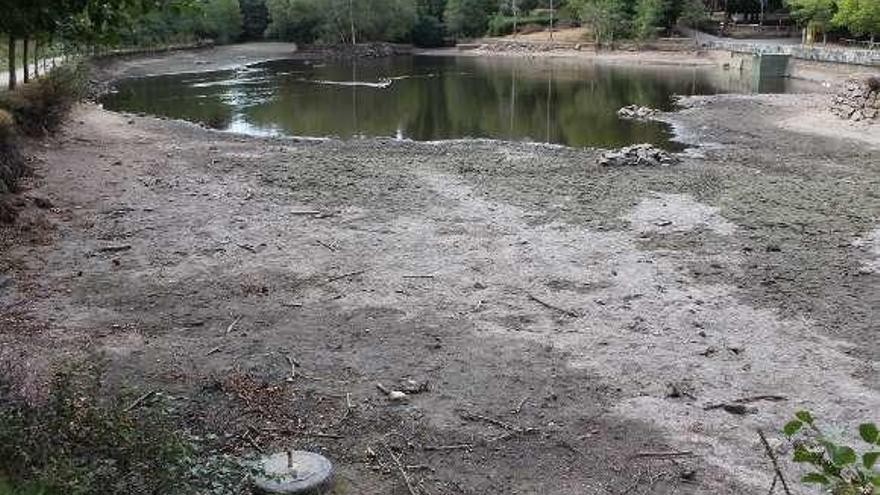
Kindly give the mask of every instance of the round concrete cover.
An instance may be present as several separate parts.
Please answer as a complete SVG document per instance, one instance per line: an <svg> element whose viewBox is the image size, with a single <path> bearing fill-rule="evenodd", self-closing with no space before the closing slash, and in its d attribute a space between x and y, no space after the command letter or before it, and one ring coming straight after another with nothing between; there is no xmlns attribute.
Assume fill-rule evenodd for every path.
<svg viewBox="0 0 880 495"><path fill-rule="evenodd" d="M291 451L274 454L263 458L256 464L265 473L254 478L255 492L262 494L282 494L315 495L321 494L330 487L332 475L332 465L328 459L318 454L304 451Z"/></svg>

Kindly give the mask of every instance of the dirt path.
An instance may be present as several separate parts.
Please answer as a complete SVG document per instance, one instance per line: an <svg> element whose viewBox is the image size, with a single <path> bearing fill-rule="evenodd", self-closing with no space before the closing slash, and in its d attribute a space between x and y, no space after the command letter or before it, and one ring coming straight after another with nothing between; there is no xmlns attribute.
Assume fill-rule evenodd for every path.
<svg viewBox="0 0 880 495"><path fill-rule="evenodd" d="M243 137L156 119L125 116L82 105L64 135L32 149L38 175L24 195L50 198L55 210L28 209L18 226L3 230L2 270L14 278L0 293L2 359L20 362L33 377L50 361L99 351L107 355L112 386L160 390L176 398L175 406L195 429L216 434L231 450L294 447L322 450L339 464L343 493L407 493L385 450L385 443L401 448L412 478L431 493L755 493L767 490L771 474L754 429L776 430L799 407L848 429L880 412L878 355L880 171L873 134L865 130L857 140L782 124L817 115L823 96L694 97L683 112L667 116L689 139L704 144L679 166L661 169L602 170L592 150L491 143L423 144L376 140L311 142ZM754 401L754 414L735 415L705 406L760 395L782 395L786 401ZM375 383L394 388L428 386L405 403L388 402ZM685 450L689 455L654 458L636 454Z"/></svg>

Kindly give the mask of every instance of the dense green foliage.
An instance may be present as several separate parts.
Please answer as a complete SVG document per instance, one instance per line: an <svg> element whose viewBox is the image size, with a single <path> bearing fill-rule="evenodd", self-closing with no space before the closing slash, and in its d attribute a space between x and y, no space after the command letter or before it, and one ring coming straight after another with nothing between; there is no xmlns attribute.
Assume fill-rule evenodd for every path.
<svg viewBox="0 0 880 495"><path fill-rule="evenodd" d="M354 41L408 41L413 28L417 25L418 17L417 6L413 0L266 0L270 19L268 34L276 38L304 43L350 43Z"/></svg>
<svg viewBox="0 0 880 495"><path fill-rule="evenodd" d="M195 440L180 432L161 402L118 397L100 401L96 398L102 395L99 369L82 367L58 374L51 383L48 396L42 399L31 399L21 396L5 376L0 381L0 477L0 495L36 494L47 495L79 495L94 494L111 495L156 494L179 495L244 493L248 471L226 457L206 455Z"/></svg>
<svg viewBox="0 0 880 495"><path fill-rule="evenodd" d="M869 36L873 39L880 31L880 1L874 0L784 0L794 17L807 29L808 38L811 42L817 33L824 33L833 27L845 29L855 36Z"/></svg>
<svg viewBox="0 0 880 495"><path fill-rule="evenodd" d="M633 33L640 39L649 39L655 37L658 29L662 24L666 12L669 8L669 4L667 0L638 0L636 4L633 22Z"/></svg>
<svg viewBox="0 0 880 495"><path fill-rule="evenodd" d="M263 38L269 23L269 15L265 0L239 0L242 17L242 39L247 40L258 40Z"/></svg>
<svg viewBox="0 0 880 495"><path fill-rule="evenodd" d="M801 477L802 482L822 486L826 492L835 495L872 495L880 493L880 472L875 468L880 458L880 431L875 423L864 423L859 426L859 436L866 446L860 455L853 447L838 443L834 438L838 435L831 436L821 429L812 414L807 411L798 411L793 419L784 426L783 434L793 441L793 461L808 467L810 471Z"/></svg>

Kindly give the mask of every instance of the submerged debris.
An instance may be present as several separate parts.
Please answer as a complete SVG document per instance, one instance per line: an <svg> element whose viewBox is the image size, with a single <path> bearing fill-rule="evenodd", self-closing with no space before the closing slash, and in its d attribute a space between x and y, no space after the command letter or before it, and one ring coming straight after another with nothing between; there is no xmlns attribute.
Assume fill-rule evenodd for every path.
<svg viewBox="0 0 880 495"><path fill-rule="evenodd" d="M622 118L627 119L642 120L646 120L651 118L657 114L658 110L643 106L637 105L628 105L618 110L617 115Z"/></svg>
<svg viewBox="0 0 880 495"><path fill-rule="evenodd" d="M618 150L606 152L602 156L599 163L603 166L664 166L673 165L679 163L679 159L673 155L665 151L648 144L640 144L622 148Z"/></svg>

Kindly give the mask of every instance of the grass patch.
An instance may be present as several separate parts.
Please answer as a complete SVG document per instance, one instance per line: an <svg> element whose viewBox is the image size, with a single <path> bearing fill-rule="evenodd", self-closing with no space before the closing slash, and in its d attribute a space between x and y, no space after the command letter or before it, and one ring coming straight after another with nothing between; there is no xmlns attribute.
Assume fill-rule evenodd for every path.
<svg viewBox="0 0 880 495"><path fill-rule="evenodd" d="M178 427L163 400L136 402L133 395L113 396L103 389L100 363L67 368L56 374L48 385L46 397L28 397L17 389L10 379L14 372L0 373L0 460L0 495L27 494L55 495L104 494L108 495L151 494L228 494L247 493L248 471L231 457L209 454L197 440Z"/></svg>

